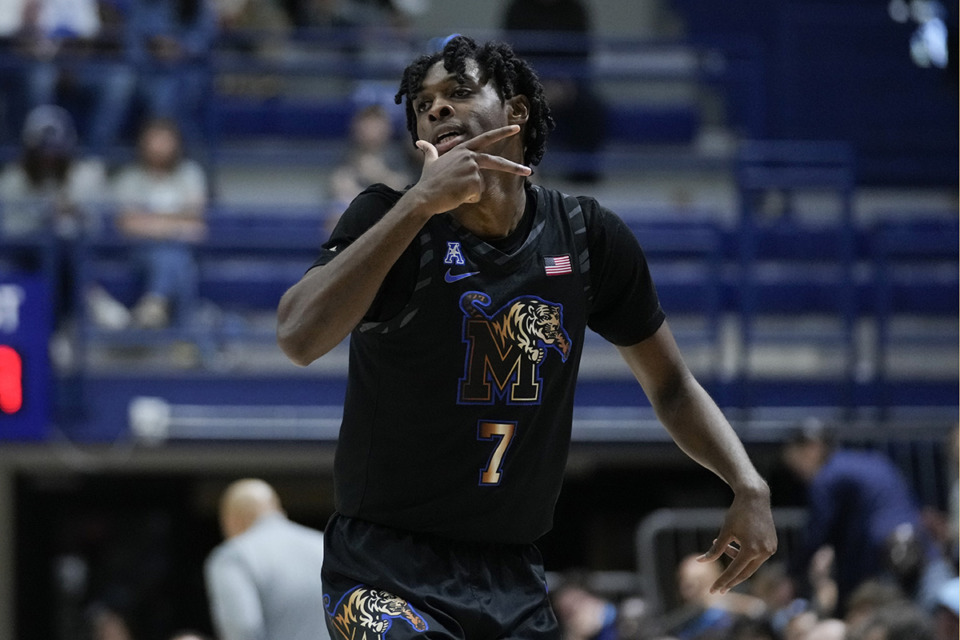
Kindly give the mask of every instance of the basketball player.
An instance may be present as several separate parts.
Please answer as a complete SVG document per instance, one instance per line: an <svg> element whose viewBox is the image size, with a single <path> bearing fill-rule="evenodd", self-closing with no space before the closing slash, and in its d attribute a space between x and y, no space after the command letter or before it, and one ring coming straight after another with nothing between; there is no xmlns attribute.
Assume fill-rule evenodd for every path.
<svg viewBox="0 0 960 640"><path fill-rule="evenodd" d="M278 342L293 362L306 366L351 334L349 379L335 465L336 513L328 523L323 578L328 624L333 638L559 638L559 630L546 593L542 560L533 542L550 529L570 442L574 388L587 326L617 345L669 433L685 452L728 483L735 495L715 543L700 559L715 562L725 553L733 559L712 586L724 592L750 576L777 548L768 490L727 421L684 364L661 309L640 246L622 221L591 198L571 197L533 184L527 179L542 156L552 120L535 72L506 45L454 37L437 53L419 58L404 71L396 102L405 101L408 128L424 159L420 181L402 192L376 184L359 195L345 212L312 269L282 297L278 312Z"/></svg>

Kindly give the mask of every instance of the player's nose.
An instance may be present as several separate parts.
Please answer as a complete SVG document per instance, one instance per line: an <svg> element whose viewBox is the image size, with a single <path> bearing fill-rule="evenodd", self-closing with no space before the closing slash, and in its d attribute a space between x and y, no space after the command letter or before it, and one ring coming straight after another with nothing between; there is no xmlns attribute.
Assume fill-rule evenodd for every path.
<svg viewBox="0 0 960 640"><path fill-rule="evenodd" d="M431 121L437 121L446 119L452 116L454 112L451 106L448 104L437 99L431 106L428 115Z"/></svg>

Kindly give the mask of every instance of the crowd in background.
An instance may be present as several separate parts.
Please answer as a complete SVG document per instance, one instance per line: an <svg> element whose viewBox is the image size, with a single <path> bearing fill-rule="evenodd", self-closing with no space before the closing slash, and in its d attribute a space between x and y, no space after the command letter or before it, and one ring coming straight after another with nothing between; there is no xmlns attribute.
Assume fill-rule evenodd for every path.
<svg viewBox="0 0 960 640"><path fill-rule="evenodd" d="M143 117L174 118L191 142L201 140L203 119L200 109L209 80L204 65L219 38L236 47L256 50L272 41L271 34L283 34L294 28L384 25L400 29L407 14L401 8L416 3L379 0L132 0L10 0L0 18L0 52L4 53L0 136L8 142L17 136L25 114L36 105L58 103L84 115L80 139L86 151L99 155L118 143L128 142Z"/></svg>
<svg viewBox="0 0 960 640"><path fill-rule="evenodd" d="M957 637L960 599L958 528L957 429L944 444L950 456L950 502L946 512L919 508L911 483L883 452L839 447L830 428L816 421L807 421L783 447L783 462L807 487L807 518L799 548L778 555L765 565L739 590L714 594L709 589L721 570L717 564L700 562L695 554L681 559L676 569L677 605L660 612L636 594L607 598L575 578L555 588L553 599L568 640L952 640Z"/></svg>
<svg viewBox="0 0 960 640"><path fill-rule="evenodd" d="M6 238L53 232L65 251L80 234L100 231L105 224L140 247L131 266L141 276L142 292L135 306L126 308L97 286L83 293L94 322L105 328L160 328L183 320L195 302L196 270L191 246L205 238L204 213L211 191L202 165L190 157L193 144L203 139L201 106L208 79L199 65L220 33L236 32L236 45L266 52L295 28L385 24L402 30L422 3L378 0L95 0L13 0L14 10L0 15L0 39L6 65L0 73L0 141L18 146L18 156L0 172L0 230ZM882 537L887 563L873 563L874 572L839 583L837 577L850 551L835 556L836 540L812 549L802 570L772 561L742 591L720 595L708 591L717 567L686 559L676 568L681 607L651 614L640 595L616 600L591 592L573 578L552 594L568 639L787 640L940 640L957 637L957 512L943 517L909 517L910 530L889 526ZM367 105L355 114L350 155L330 174L328 223L365 184L381 182L400 188L416 177L410 160L386 143L394 137L393 125L378 106ZM588 79L551 85L559 110L579 114L586 105L596 106ZM105 609L94 612L102 640L130 627L117 612ZM73 312L72 274L67 268L60 274L59 317L66 322ZM950 571L928 589L921 588L922 573L936 561ZM114 167L103 160L108 150L129 144L136 154ZM587 150L604 132L573 130L571 143ZM517 9L509 14L515 28L539 28ZM243 43L242 34L252 27L264 32L252 43ZM587 17L575 24L556 28L587 32ZM81 64L94 55L101 61L95 70ZM582 118L582 124L601 123L597 118ZM956 509L955 485L950 507ZM185 633L176 638L203 637Z"/></svg>
<svg viewBox="0 0 960 640"><path fill-rule="evenodd" d="M56 286L57 363L69 366L74 357L69 338L80 310L92 325L109 330L185 326L193 316L199 296L194 245L205 238L205 214L214 194L205 156L208 144L204 106L211 93L210 54L217 47L256 56L288 51L294 31L352 27L362 40L345 43L344 47L364 47L362 32L369 28L374 40L383 28L401 37L428 3L394 0L10 0L0 20L0 145L8 150L0 175L0 234L9 240L55 235L60 268ZM350 100L353 111L342 159L318 180L318 233L329 231L352 198L369 184L381 182L398 189L412 183L419 171L414 146L407 144L399 110L388 116L385 105L392 107L392 88L371 89L359 82ZM549 52L550 47L520 48L539 64L579 64L574 80L547 81L555 112L568 126L559 128L553 144L590 154L597 151L605 135L601 105L584 72L591 22L587 5L577 0L521 0L505 3L501 20L504 29L561 31L577 37L577 46L566 52ZM123 303L97 282L76 286L70 246L82 235L97 237L116 234L136 247L129 265L141 288L137 300ZM600 177L596 172L573 171L571 179L593 181Z"/></svg>
<svg viewBox="0 0 960 640"><path fill-rule="evenodd" d="M270 41L269 33L294 28L379 25L401 28L405 13L388 1L270 0L14 0L3 8L0 26L0 143L14 150L0 170L0 235L10 241L55 236L57 247L56 322L59 346L53 350L55 362L69 364L74 357L69 339L81 304L90 322L105 330L133 328L155 329L188 324L197 305L198 287L194 245L206 237L205 214L211 198L210 174L202 160L205 142L203 106L211 82L205 64L217 38L235 35L234 45L243 47L243 34L255 29L258 44ZM357 107L346 156L328 177L318 176L326 202L317 201L318 229L334 223L340 211L367 184L381 181L401 189L412 180L411 158L397 151L395 122L369 100ZM71 247L79 237L117 235L131 244L130 268L141 290L135 303L124 304L95 282L75 292L75 266L71 261Z"/></svg>
<svg viewBox="0 0 960 640"><path fill-rule="evenodd" d="M709 592L723 564L701 562L696 555L679 554L661 593L651 594L636 582L602 583L588 566L552 573L549 592L566 640L954 640L958 634L958 511L957 428L941 444L948 459L949 502L943 507L919 507L911 481L881 452L833 443L829 452L820 449L822 431L806 422L781 450L783 465L801 474L796 457L820 458L816 471L804 482L809 521L792 547L784 535L780 550L744 584L726 593ZM296 609L288 620L309 620L315 626L319 608L297 605L305 594L320 593L312 569L319 561L318 533L287 520L280 493L260 480L244 479L230 484L221 495L218 516L223 542L210 541L205 562L175 566L168 547L175 543L169 516L155 513L135 527L136 535L114 547L105 566L91 567L91 587L84 612L97 640L167 640L173 629L189 624L221 640L245 638L250 629L270 627L270 611L288 604ZM189 577L205 578L209 625L176 617L170 598L159 586L171 581L184 586ZM845 489L833 498L843 504L834 517L835 536L815 539L828 501L821 490L850 459L872 459L864 474L849 470ZM876 530L872 535L882 541L864 566L843 544L843 531L862 531L862 524ZM895 505L879 503L862 512L869 494L886 498L903 491ZM674 553L667 542L659 548L667 558ZM865 476L872 478L873 487L859 485ZM904 535L904 525L916 526L911 536ZM172 598L191 597L185 588ZM286 553L303 544L303 552ZM863 549L871 548L864 533ZM280 601L269 596L284 593Z"/></svg>

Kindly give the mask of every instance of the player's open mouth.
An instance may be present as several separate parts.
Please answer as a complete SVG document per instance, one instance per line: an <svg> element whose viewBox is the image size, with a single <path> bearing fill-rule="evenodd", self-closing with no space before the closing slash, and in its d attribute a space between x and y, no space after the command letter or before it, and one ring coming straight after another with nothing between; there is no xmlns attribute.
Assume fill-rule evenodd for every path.
<svg viewBox="0 0 960 640"><path fill-rule="evenodd" d="M434 143L439 155L441 155L461 142L462 142L461 132L457 130L451 130L440 134L436 139Z"/></svg>

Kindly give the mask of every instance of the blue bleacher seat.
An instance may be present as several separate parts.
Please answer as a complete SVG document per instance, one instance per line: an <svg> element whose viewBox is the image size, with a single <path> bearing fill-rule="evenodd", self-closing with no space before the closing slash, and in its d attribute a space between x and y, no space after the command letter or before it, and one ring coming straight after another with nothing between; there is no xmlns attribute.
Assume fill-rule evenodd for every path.
<svg viewBox="0 0 960 640"><path fill-rule="evenodd" d="M855 332L858 309L856 283L854 279L856 235L852 214L852 199L854 183L852 148L840 141L744 141L737 156L737 177L740 200L740 222L737 230L740 268L738 281L741 340L739 375L740 405L746 410L758 404L754 358L764 346L815 348L834 357L839 354L840 370L836 372L817 371L817 379L831 379L836 395L828 401L838 406L851 406L857 359ZM773 214L764 214L756 204L771 193L786 194L787 202L792 195L812 192L833 193L840 205L834 220L816 223L795 214L789 206ZM795 375L800 368L782 365L780 375Z"/></svg>
<svg viewBox="0 0 960 640"><path fill-rule="evenodd" d="M196 257L199 269L199 293L201 300L213 304L219 311L235 314L272 314L284 292L300 278L316 257L326 234L322 217L311 209L299 211L235 209L215 208L207 216L209 238L196 246ZM142 330L133 328L120 331L96 327L86 315L81 304L81 329L84 345L164 345L178 340L197 343L207 356L226 340L271 341L275 339L273 332L239 322L210 324L206 322L189 320L160 330ZM75 246L76 284L78 297L93 283L99 284L126 306L133 305L140 293L140 285L130 266L131 243L118 235L108 223L109 231L97 237L86 239Z"/></svg>
<svg viewBox="0 0 960 640"><path fill-rule="evenodd" d="M876 342L875 403L883 409L899 404L918 403L912 381L897 375L891 367L891 357L896 350L911 349L931 349L955 356L958 352L958 328L956 320L960 311L960 278L958 274L958 238L960 234L957 218L940 217L932 219L903 218L882 219L872 230L870 253L874 266L873 311L876 323ZM900 325L899 320L907 320L905 325Z"/></svg>

